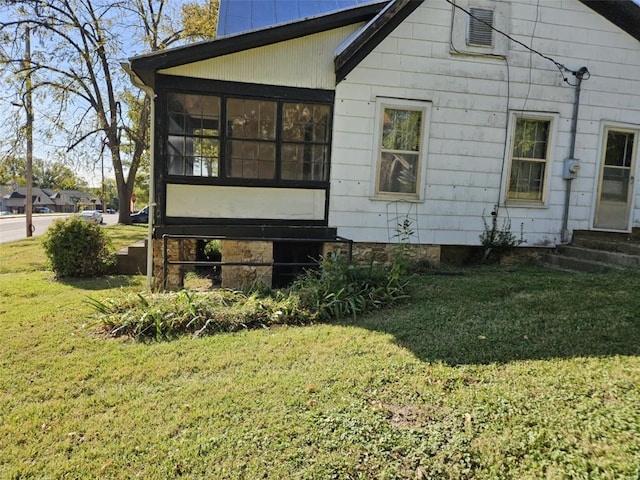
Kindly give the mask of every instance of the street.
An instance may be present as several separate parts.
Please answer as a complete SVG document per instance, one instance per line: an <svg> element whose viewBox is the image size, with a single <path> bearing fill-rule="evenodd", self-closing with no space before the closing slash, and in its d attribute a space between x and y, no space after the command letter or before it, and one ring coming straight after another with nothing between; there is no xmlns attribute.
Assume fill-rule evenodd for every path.
<svg viewBox="0 0 640 480"><path fill-rule="evenodd" d="M6 243L24 239L26 238L26 222L25 215L0 216L0 243ZM39 236L45 233L48 228L56 219L68 217L71 214L35 214L32 218L32 223L34 227L33 236ZM109 225L116 224L118 219L118 214L103 214L103 225Z"/></svg>

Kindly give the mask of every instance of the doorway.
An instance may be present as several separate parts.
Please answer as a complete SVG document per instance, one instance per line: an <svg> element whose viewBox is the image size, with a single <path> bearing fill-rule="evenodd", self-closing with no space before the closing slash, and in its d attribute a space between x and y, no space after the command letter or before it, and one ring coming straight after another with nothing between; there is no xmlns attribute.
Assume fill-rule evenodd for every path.
<svg viewBox="0 0 640 480"><path fill-rule="evenodd" d="M623 231L630 231L631 211L632 211L635 180L634 176L637 153L638 131L621 128L605 127L603 138L602 160L599 174L598 191L594 220L594 228L599 229Z"/></svg>

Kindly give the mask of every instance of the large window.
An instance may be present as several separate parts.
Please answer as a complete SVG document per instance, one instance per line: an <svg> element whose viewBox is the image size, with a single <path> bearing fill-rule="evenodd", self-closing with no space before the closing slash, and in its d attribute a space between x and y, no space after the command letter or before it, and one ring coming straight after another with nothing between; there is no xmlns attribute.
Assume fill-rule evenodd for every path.
<svg viewBox="0 0 640 480"><path fill-rule="evenodd" d="M390 196L402 198L418 198L420 194L421 177L424 152L427 107L414 102L410 105L396 105L385 103L380 104L379 111L378 153L376 183L376 196Z"/></svg>
<svg viewBox="0 0 640 480"><path fill-rule="evenodd" d="M328 182L329 149L331 122L331 107L327 104L294 101L278 99L263 99L179 93L168 93L167 174L182 176L214 177L222 181L230 181L234 179L255 180L263 182Z"/></svg>
<svg viewBox="0 0 640 480"><path fill-rule="evenodd" d="M507 196L508 200L542 204L544 200L547 173L551 148L551 134L553 122L551 118L538 118L516 117L513 129L513 137L510 162L510 175Z"/></svg>

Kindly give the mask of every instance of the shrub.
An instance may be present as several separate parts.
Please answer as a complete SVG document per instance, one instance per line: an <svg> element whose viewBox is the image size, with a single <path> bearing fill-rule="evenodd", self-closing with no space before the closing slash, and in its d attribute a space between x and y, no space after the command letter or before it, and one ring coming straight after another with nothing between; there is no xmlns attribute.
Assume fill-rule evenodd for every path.
<svg viewBox="0 0 640 480"><path fill-rule="evenodd" d="M381 308L393 304L406 297L406 287L407 283L404 277L405 266L395 260L389 268L382 265L360 265L354 264L342 258L338 251L337 254L324 258L318 270L308 270L292 284L289 291L300 297L301 305L308 309L315 311L319 319L339 318Z"/></svg>
<svg viewBox="0 0 640 480"><path fill-rule="evenodd" d="M60 219L55 221L44 236L42 244L51 268L58 277L88 277L101 275L109 272L115 263L110 241L100 227L82 220L76 217L72 217L68 219Z"/></svg>

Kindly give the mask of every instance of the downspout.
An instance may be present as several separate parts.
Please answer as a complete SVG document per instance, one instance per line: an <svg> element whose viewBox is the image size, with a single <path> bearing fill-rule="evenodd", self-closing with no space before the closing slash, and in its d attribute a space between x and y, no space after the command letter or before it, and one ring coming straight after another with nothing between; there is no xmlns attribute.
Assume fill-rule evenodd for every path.
<svg viewBox="0 0 640 480"><path fill-rule="evenodd" d="M575 178L579 168L578 162L575 158L575 152L577 131L577 127L581 90L581 84L584 77L589 75L587 67L583 66L577 71L573 72L576 79L574 98L573 113L571 127L571 137L569 157L565 160L565 164L563 177L566 181L565 197L562 228L561 233L561 242L566 244L569 240L569 234L568 225L572 180Z"/></svg>
<svg viewBox="0 0 640 480"><path fill-rule="evenodd" d="M148 222L147 245L146 272L146 283L147 289L151 290L153 286L153 228L154 210L156 205L155 198L154 166L155 144L155 101L156 95L152 87L145 85L139 77L132 71L129 63L124 62L120 65L130 77L133 84L145 92L150 98L150 138L149 187Z"/></svg>

